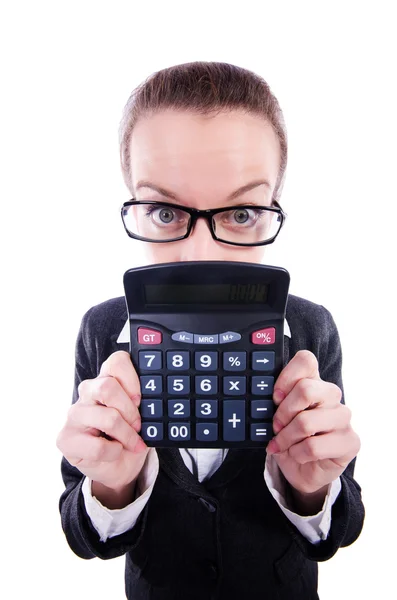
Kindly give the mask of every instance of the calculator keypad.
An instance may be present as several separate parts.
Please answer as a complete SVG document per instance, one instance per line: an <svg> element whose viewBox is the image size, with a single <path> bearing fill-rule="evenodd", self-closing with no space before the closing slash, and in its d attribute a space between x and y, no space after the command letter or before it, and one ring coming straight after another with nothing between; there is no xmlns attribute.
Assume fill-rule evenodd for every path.
<svg viewBox="0 0 397 600"><path fill-rule="evenodd" d="M168 394L173 394L188 395L190 392L190 377L185 375L183 376L178 375L174 376L167 376L167 386Z"/></svg>
<svg viewBox="0 0 397 600"><path fill-rule="evenodd" d="M190 417L190 400L180 399L175 400L168 400L168 413L169 417L176 418L183 418Z"/></svg>
<svg viewBox="0 0 397 600"><path fill-rule="evenodd" d="M162 355L161 351L139 351L139 368L147 370L159 371L162 367Z"/></svg>
<svg viewBox="0 0 397 600"><path fill-rule="evenodd" d="M169 351L166 353L167 357L167 369L170 371L187 371L190 367L190 355L188 351Z"/></svg>
<svg viewBox="0 0 397 600"><path fill-rule="evenodd" d="M242 352L236 351L238 352L223 352L223 366L224 370L229 371L246 371L246 352Z"/></svg>
<svg viewBox="0 0 397 600"><path fill-rule="evenodd" d="M141 391L143 395L157 395L163 392L162 385L162 376L155 375L151 376L141 376Z"/></svg>
<svg viewBox="0 0 397 600"><path fill-rule="evenodd" d="M163 416L163 403L162 399L142 399L140 406L140 413L143 418L159 418Z"/></svg>
<svg viewBox="0 0 397 600"><path fill-rule="evenodd" d="M198 371L216 371L218 367L218 352L209 351L207 352L195 352L195 369Z"/></svg>
<svg viewBox="0 0 397 600"><path fill-rule="evenodd" d="M223 393L227 395L235 395L240 396L246 394L246 377L241 376L240 378L236 376L232 377L227 376L223 378Z"/></svg>
<svg viewBox="0 0 397 600"><path fill-rule="evenodd" d="M245 441L245 400L224 400L223 422L224 436L225 441Z"/></svg>
<svg viewBox="0 0 397 600"><path fill-rule="evenodd" d="M196 438L198 441L209 442L213 442L218 440L218 423L198 423L196 426Z"/></svg>
<svg viewBox="0 0 397 600"><path fill-rule="evenodd" d="M276 353L274 347L264 350L258 349L258 345L272 346L276 339L275 327L262 328L250 333L242 348L228 349L226 343L242 341L242 334L232 331L203 335L182 331L168 335L154 329L139 327L137 337L140 344L148 346L158 344L154 350L149 347L138 348L138 359L142 396L140 407L142 426L140 434L148 445L170 445L185 442L185 447L194 447L196 442L200 442L201 447L244 447L244 442L249 446L251 442L263 443L273 438L272 420L275 408L272 398L275 375Z"/></svg>
<svg viewBox="0 0 397 600"><path fill-rule="evenodd" d="M199 419L212 419L217 418L218 414L218 400L212 399L207 399L205 400L196 400L196 417Z"/></svg>

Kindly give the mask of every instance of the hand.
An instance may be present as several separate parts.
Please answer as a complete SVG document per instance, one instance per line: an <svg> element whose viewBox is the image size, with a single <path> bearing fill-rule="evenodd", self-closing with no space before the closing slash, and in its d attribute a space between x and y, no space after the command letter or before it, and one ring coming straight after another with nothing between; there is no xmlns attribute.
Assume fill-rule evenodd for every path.
<svg viewBox="0 0 397 600"><path fill-rule="evenodd" d="M328 485L339 477L349 463L357 454L360 448L360 441L350 424L351 410L341 402L342 392L337 385L321 380L316 357L310 351L300 350L283 370L275 383L273 398L278 407L274 415L273 426L276 436L268 445L267 450L268 454L272 454L284 476L294 490L303 496L321 494L324 500Z"/></svg>
<svg viewBox="0 0 397 600"><path fill-rule="evenodd" d="M79 399L69 410L66 422L57 439L57 446L69 462L93 481L121 495L135 481L143 466L149 449L138 434L141 428L141 420L138 408L141 398L140 383L128 353L123 351L119 351L112 354L103 364L98 377L81 382L78 389Z"/></svg>

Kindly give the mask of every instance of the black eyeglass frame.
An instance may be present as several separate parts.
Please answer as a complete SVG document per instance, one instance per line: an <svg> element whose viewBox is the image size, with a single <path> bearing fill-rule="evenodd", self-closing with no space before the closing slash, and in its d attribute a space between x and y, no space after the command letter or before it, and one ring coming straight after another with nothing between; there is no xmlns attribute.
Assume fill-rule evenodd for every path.
<svg viewBox="0 0 397 600"><path fill-rule="evenodd" d="M125 229L129 237L142 241L154 243L169 243L187 238L191 233L198 218L204 218L207 222L213 239L222 243L237 246L242 246L247 247L267 245L273 243L279 234L287 216L277 201L273 201L274 206L240 205L236 205L214 209L206 209L202 210L171 203L154 200L145 200L139 201L132 198L131 200L124 202L120 209L122 221ZM256 243L238 243L232 242L218 238L214 230L212 221L213 215L223 212L227 212L231 210L243 209L258 208L268 211L278 213L281 218L280 226L276 234L268 240ZM124 219L123 210L129 206L136 205L146 205L156 204L162 206L184 211L190 215L190 221L185 235L175 238L164 240L154 240L150 238L146 238L130 232L125 223Z"/></svg>

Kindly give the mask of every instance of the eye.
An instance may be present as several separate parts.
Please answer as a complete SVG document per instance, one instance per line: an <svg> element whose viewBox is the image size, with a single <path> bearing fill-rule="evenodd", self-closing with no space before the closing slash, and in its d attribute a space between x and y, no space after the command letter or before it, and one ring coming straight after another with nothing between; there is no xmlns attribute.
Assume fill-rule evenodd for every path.
<svg viewBox="0 0 397 600"><path fill-rule="evenodd" d="M176 209L172 207L163 205L154 204L152 205L144 205L145 217L155 226L161 228L167 227L167 229L173 229L187 226L190 218L189 214L182 210Z"/></svg>
<svg viewBox="0 0 397 600"><path fill-rule="evenodd" d="M169 207L161 207L155 205L151 205L146 207L146 216L150 216L153 221L159 223L168 224L172 222L176 216L175 211Z"/></svg>
<svg viewBox="0 0 397 600"><path fill-rule="evenodd" d="M246 209L239 209L234 211L233 215L236 222L240 224L246 223L249 219L250 218L249 211Z"/></svg>
<svg viewBox="0 0 397 600"><path fill-rule="evenodd" d="M247 227L254 226L261 217L263 212L259 209L245 207L241 207L233 210L222 212L218 218L220 218L224 226L233 227L243 226Z"/></svg>
<svg viewBox="0 0 397 600"><path fill-rule="evenodd" d="M171 223L175 216L175 214L172 209L168 208L162 208L156 210L158 211L156 215L162 222L166 224Z"/></svg>

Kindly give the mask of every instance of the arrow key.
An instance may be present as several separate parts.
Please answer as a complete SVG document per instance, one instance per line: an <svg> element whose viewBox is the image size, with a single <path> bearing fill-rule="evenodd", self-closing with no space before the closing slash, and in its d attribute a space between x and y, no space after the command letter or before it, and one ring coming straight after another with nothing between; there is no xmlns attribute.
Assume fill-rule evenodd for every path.
<svg viewBox="0 0 397 600"><path fill-rule="evenodd" d="M271 351L265 352L256 351L252 353L252 369L256 371L273 371L275 366L275 352Z"/></svg>

